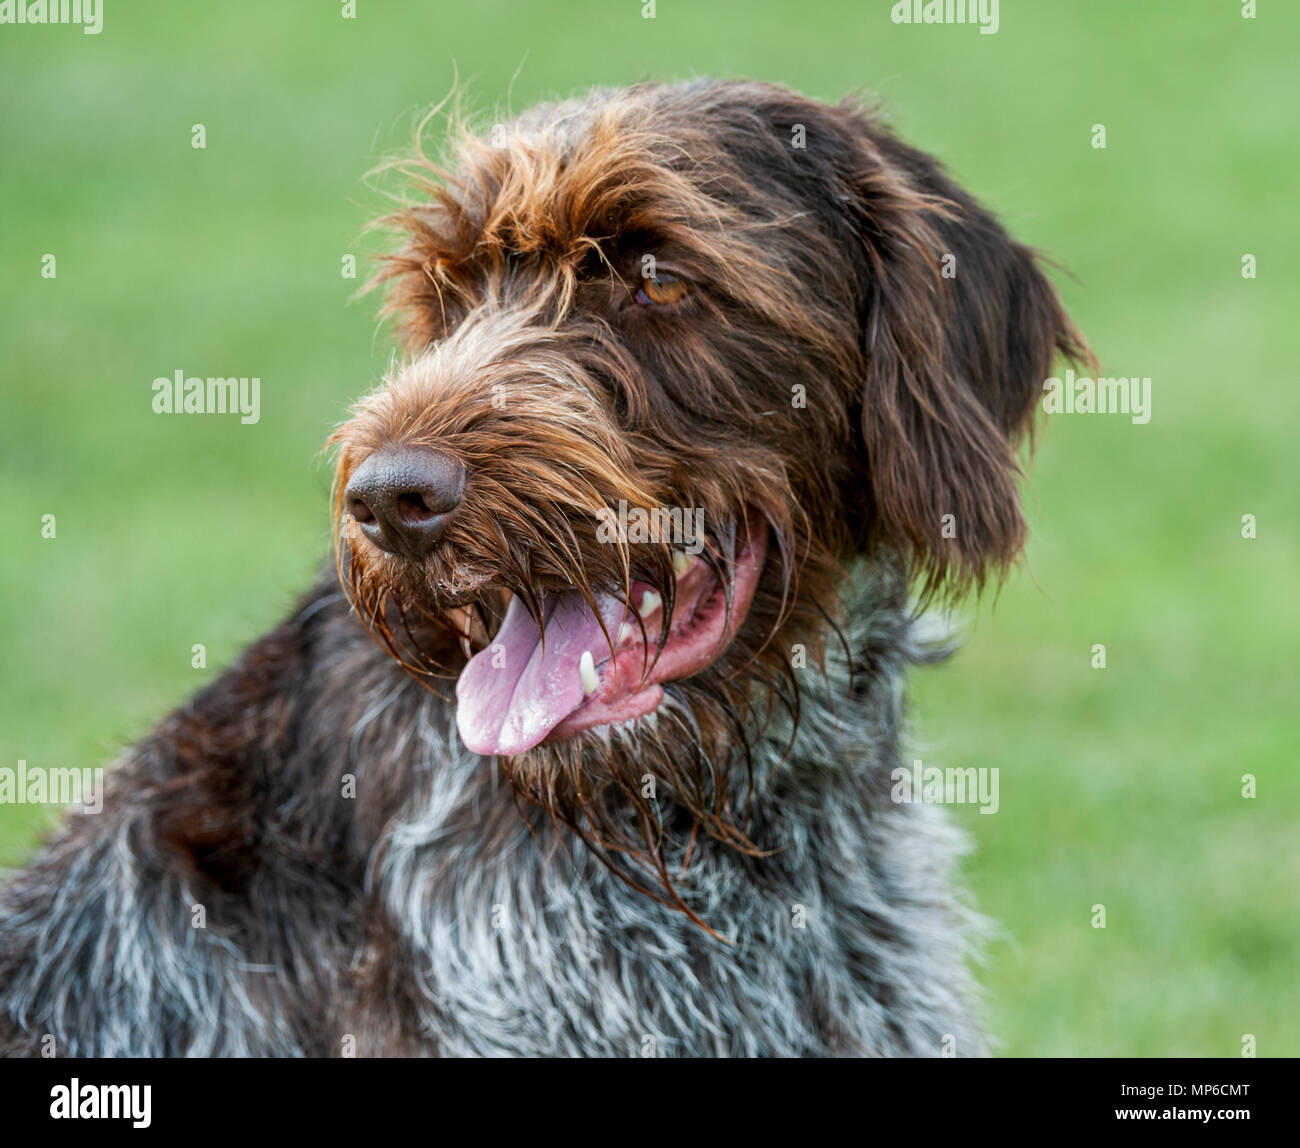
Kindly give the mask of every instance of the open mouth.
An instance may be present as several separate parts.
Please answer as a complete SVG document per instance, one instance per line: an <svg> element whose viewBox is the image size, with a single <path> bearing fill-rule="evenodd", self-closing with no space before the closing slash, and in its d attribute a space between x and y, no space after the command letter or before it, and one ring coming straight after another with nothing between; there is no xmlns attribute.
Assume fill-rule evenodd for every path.
<svg viewBox="0 0 1300 1148"><path fill-rule="evenodd" d="M727 587L703 558L679 553L676 558L676 598L672 618L664 619L664 602L649 584L633 580L629 602L611 595L595 594L599 616L577 589L548 594L542 601L546 638L517 595L511 602L503 623L489 646L470 658L457 683L457 723L461 738L472 752L488 755L517 755L545 741L571 737L585 730L627 722L653 712L664 699L663 684L696 674L717 660L735 637L750 607L766 555L767 529L761 518L750 514L742 527L749 537L737 537L735 560L727 566L732 609L727 609ZM669 631L659 645L666 621Z"/></svg>

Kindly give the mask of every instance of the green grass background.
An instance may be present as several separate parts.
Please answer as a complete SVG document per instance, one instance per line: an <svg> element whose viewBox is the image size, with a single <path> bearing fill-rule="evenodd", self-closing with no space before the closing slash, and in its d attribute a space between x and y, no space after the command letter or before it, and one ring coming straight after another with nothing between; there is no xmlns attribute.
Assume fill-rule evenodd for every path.
<svg viewBox="0 0 1300 1148"><path fill-rule="evenodd" d="M1153 377L1153 419L1056 417L1043 434L1029 495L1033 534L1026 569L970 615L969 643L955 661L914 681L927 762L1001 769L1001 812L955 811L978 841L967 869L982 908L1001 924L985 973L993 1029L1006 1053L1029 1055L1239 1055L1243 1033L1256 1035L1260 1055L1300 1054L1297 727L1297 279L1296 6L1260 0L1258 20L1242 20L1237 0L1002 0L1001 31L892 25L887 0L658 2L656 19L642 19L640 0L358 4L358 19L342 20L337 3L108 4L103 32L0 25L0 465L6 513L0 551L0 765L93 766L139 735L280 616L326 553L328 470L316 454L331 426L387 365L391 339L338 268L381 201L361 175L408 136L413 116L460 81L484 112L602 83L700 74L768 78L832 100L855 88L877 93L907 138L939 156L1023 238L1049 252L1076 277L1057 276L1068 305L1111 374ZM263 378L262 422L153 416L150 382L175 371ZM26 806L0 806L0 864L19 862L52 815ZM209 670L190 669L192 644L207 644ZM207 150L190 148L192 124L207 125ZM44 253L58 256L57 280L39 277ZM44 513L57 514L57 540L39 537ZM1090 668L1092 644L1107 645L1108 668ZM1090 147L1092 124L1106 124L1108 148ZM1240 797L1242 774L1258 777L1258 798ZM1241 278L1245 252L1258 256L1258 279ZM1241 539L1245 513L1257 516L1258 538ZM1107 928L1090 927L1096 903L1107 906Z"/></svg>

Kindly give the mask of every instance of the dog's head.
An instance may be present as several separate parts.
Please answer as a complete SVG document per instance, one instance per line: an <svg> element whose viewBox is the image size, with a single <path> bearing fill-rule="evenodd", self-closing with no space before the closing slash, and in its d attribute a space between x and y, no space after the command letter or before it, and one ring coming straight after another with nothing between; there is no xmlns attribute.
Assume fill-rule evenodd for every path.
<svg viewBox="0 0 1300 1148"><path fill-rule="evenodd" d="M461 137L446 168L418 159L419 200L392 216L406 240L383 272L410 356L338 431L336 514L341 573L362 618L413 672L454 683L460 735L472 751L500 755L517 786L608 850L623 850L662 869L665 825L645 779L695 826L744 847L745 837L726 779L773 700L798 693L788 658L795 642L816 650L834 616L836 582L847 558L869 551L904 562L925 593L958 593L1004 571L1024 542L1013 447L1027 429L1055 353L1087 354L1032 256L922 154L906 147L857 106L830 107L765 84L646 85L538 109L479 138Z"/></svg>

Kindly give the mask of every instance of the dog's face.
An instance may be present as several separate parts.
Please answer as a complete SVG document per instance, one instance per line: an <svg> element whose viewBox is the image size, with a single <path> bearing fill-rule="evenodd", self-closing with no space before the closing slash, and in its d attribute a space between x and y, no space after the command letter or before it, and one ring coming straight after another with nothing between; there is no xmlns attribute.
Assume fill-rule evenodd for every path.
<svg viewBox="0 0 1300 1148"><path fill-rule="evenodd" d="M898 556L929 590L963 590L1014 559L1023 539L1012 452L1056 352L1084 350L1031 256L922 155L903 146L867 115L762 85L642 86L539 109L481 138L461 138L449 171L420 160L421 200L392 217L408 238L384 272L410 357L339 431L336 510L341 574L361 617L411 670L455 690L460 735L471 751L500 755L515 785L606 849L663 869L664 799L692 825L744 847L743 817L725 780L774 704L797 697L791 646L817 651L836 613L836 584L846 560L863 551Z"/></svg>

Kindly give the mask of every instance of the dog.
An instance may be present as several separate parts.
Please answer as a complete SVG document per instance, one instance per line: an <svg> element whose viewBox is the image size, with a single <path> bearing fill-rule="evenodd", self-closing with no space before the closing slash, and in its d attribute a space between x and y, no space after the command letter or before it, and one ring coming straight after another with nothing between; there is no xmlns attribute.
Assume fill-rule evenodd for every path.
<svg viewBox="0 0 1300 1148"><path fill-rule="evenodd" d="M400 238L376 275L406 352L335 434L335 562L287 619L119 760L99 817L71 817L0 896L0 1050L83 1056L945 1056L989 1051L970 965L981 929L954 870L964 841L934 805L896 801L906 667L946 655L942 608L1001 580L1025 544L1016 447L1032 435L1038 396L1057 354L1085 363L1090 354L1034 256L924 154L906 145L859 102L828 105L762 82L695 82L603 90L534 109L481 135L456 126L444 160L417 149L398 164L411 188L384 221Z"/></svg>

